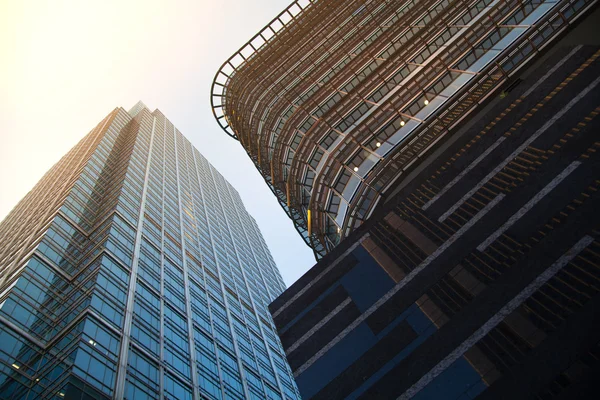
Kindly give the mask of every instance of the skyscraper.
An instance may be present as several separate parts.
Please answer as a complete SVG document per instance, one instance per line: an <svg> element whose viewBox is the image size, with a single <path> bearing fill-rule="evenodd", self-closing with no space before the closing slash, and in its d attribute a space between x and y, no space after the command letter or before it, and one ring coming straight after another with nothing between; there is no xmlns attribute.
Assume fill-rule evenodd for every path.
<svg viewBox="0 0 600 400"><path fill-rule="evenodd" d="M254 219L247 213L237 192L158 110L151 112L140 102L129 112L117 107L73 148L40 181L0 224L0 397L22 399L100 399L104 398L149 399L251 398L256 399L297 399L297 391L266 305L286 288Z"/></svg>
<svg viewBox="0 0 600 400"><path fill-rule="evenodd" d="M222 65L214 80L211 97L215 117L227 134L238 139L306 241L319 259L365 221L404 179L484 105L494 100L502 90L510 91L518 82L518 76L524 67L544 53L549 45L570 30L595 6L596 0L529 0L525 1L471 0L391 0L352 0L326 1L296 0Z"/></svg>
<svg viewBox="0 0 600 400"><path fill-rule="evenodd" d="M463 134L436 156L365 222L269 306L303 399L321 399L596 399L599 392L597 380L600 363L600 174L600 46L561 46L523 77L521 83L472 124L465 125Z"/></svg>

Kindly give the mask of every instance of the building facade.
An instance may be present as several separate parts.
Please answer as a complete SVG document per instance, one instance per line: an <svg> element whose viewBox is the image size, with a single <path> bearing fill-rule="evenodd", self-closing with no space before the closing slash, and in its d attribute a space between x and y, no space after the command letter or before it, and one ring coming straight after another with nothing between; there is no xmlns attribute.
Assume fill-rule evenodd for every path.
<svg viewBox="0 0 600 400"><path fill-rule="evenodd" d="M565 45L556 48L520 76L519 84L486 107L455 136L455 140L440 148L397 187L395 193L375 213L269 306L303 399L459 399L595 399L599 397L597 379L600 368L600 155L600 46ZM590 32L597 32L598 14Z"/></svg>
<svg viewBox="0 0 600 400"><path fill-rule="evenodd" d="M298 399L297 390L266 306L286 288L257 225L245 209L239 195L158 109L152 113L140 102L129 112L117 107L54 166L0 224L0 398L7 399Z"/></svg>
<svg viewBox="0 0 600 400"><path fill-rule="evenodd" d="M319 259L364 222L406 176L487 102L502 91L510 91L523 67L541 55L551 43L570 29L595 6L597 0L419 0L296 0L225 62L215 77L211 94L214 115L221 126L229 135L239 140L300 233Z"/></svg>

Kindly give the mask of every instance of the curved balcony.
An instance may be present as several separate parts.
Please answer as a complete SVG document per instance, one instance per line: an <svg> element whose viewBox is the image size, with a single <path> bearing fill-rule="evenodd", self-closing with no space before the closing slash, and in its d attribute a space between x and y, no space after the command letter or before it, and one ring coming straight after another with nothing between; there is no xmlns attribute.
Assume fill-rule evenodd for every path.
<svg viewBox="0 0 600 400"><path fill-rule="evenodd" d="M475 0L372 1L348 0L321 2L307 1L294 3L222 65L213 82L211 101L215 117L226 133L240 141L305 240L320 258L363 222L398 181L485 99L497 92L519 68L556 37L596 1L542 0L525 1Z"/></svg>

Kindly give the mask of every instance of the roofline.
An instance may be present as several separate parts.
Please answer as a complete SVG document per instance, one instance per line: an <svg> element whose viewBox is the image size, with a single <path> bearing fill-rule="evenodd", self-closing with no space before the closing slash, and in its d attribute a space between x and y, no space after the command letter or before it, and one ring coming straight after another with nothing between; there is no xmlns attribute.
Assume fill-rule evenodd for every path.
<svg viewBox="0 0 600 400"><path fill-rule="evenodd" d="M238 140L237 134L229 124L227 117L224 112L224 96L226 85L232 74L236 72L238 68L255 55L262 46L266 44L273 38L289 23L305 9L319 0L294 0L290 5L279 14L224 62L216 73L211 86L210 101L212 112L217 122L226 134L235 139Z"/></svg>

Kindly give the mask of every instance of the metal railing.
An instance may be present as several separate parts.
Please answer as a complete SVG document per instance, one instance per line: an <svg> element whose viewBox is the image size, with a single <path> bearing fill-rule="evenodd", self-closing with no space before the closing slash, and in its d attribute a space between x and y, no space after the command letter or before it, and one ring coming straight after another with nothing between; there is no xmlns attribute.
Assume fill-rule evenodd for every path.
<svg viewBox="0 0 600 400"><path fill-rule="evenodd" d="M292 21L305 9L319 0L297 0L292 3L239 49L228 59L223 63L214 78L211 86L210 101L212 112L217 122L226 134L237 140L237 134L229 124L228 117L224 112L227 82L240 67L257 53L260 48L276 37L278 33Z"/></svg>

